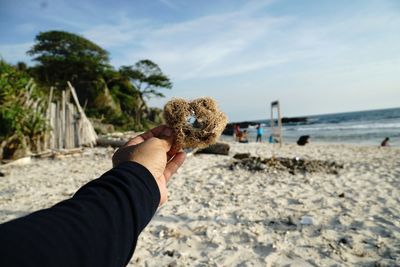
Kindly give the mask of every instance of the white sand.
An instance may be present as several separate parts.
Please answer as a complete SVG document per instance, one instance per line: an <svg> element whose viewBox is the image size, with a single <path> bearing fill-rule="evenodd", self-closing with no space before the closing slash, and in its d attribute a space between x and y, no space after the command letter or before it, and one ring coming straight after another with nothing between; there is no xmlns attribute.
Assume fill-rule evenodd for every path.
<svg viewBox="0 0 400 267"><path fill-rule="evenodd" d="M140 237L130 265L135 266L391 266L400 265L400 148L381 149L374 147L361 147L345 145L325 145L311 144L304 147L285 145L280 149L267 144L232 144L230 156L198 155L188 158L178 174L174 176L169 186L170 200L161 208ZM81 185L98 176L111 167L110 158L113 151L97 148L86 151L85 155L55 160L36 160L30 165L1 169L8 174L0 179L0 223L49 206L72 195ZM250 152L254 155L266 157L271 156L273 149L276 156L298 157L312 159L333 160L346 165L339 175L331 175L320 173L291 175L287 173L266 174L243 171L230 171L227 167L236 152ZM312 221L311 225L301 224L302 219ZM343 192L345 197L339 197Z"/></svg>

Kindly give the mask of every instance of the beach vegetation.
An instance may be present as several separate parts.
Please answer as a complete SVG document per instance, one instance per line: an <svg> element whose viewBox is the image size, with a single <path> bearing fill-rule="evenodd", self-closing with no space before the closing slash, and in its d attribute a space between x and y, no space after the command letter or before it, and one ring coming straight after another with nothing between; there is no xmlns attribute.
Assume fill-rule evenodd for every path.
<svg viewBox="0 0 400 267"><path fill-rule="evenodd" d="M3 61L0 61L0 153L0 158L17 157L25 154L29 151L37 151L42 142L48 129L44 115L45 113L45 98L42 91L38 87L33 84L33 80L24 72L19 70Z"/></svg>
<svg viewBox="0 0 400 267"><path fill-rule="evenodd" d="M137 108L135 112L135 119L136 123L140 126L142 125L143 114L146 112L151 113L147 106L146 101L153 97L164 97L164 94L159 90L164 89L172 89L172 83L168 77L162 72L160 68L157 64L150 60L140 60L133 66L122 66L120 69L120 73L130 81L136 93L137 101Z"/></svg>
<svg viewBox="0 0 400 267"><path fill-rule="evenodd" d="M149 107L147 103L150 98L157 97L164 97L162 89L172 89L172 83L169 78L156 63L148 59L140 60L132 65L116 68L110 64L109 53L100 46L80 35L63 31L49 31L39 33L35 39L34 45L27 52L32 58L35 65L31 66L21 61L14 65L1 61L0 70L0 139L1 149L0 154L12 154L19 149L30 149L34 150L43 138L47 130L45 117L50 88L54 87L53 101L59 100L61 96L61 91L68 88L67 81L71 82L75 89L80 103L83 107L88 117L105 124L112 124L116 130L129 130L142 131L162 122L162 109ZM32 83L36 84L32 89L28 85Z"/></svg>
<svg viewBox="0 0 400 267"><path fill-rule="evenodd" d="M84 105L86 113L90 116L99 119L105 123L113 124L117 129L128 130L143 130L157 123L152 118L160 119L160 114L154 115L157 109L150 110L146 102L152 97L161 97L165 96L158 90L172 88L172 83L156 63L147 59L139 61L131 66L123 66L116 70L110 63L108 52L93 42L79 35L62 31L50 31L40 33L36 36L34 45L28 52L37 64L28 70L42 85L48 88L55 86L60 91L66 88L68 80L72 83L77 92L80 103Z"/></svg>

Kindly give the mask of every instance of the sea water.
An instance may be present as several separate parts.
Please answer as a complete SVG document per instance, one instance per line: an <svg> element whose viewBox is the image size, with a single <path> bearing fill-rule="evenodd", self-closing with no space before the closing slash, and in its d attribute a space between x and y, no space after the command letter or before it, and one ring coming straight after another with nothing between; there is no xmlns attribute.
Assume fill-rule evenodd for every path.
<svg viewBox="0 0 400 267"><path fill-rule="evenodd" d="M347 143L365 145L374 145L378 146L386 136L390 138L389 144L392 146L400 146L400 108L386 109L332 114L308 116L306 122L296 123L288 123L283 125L283 141L287 143L295 143L301 135L310 135L309 142L315 142L338 143ZM264 132L263 141L267 141L270 134L269 121L266 120L259 121L264 128ZM249 141L255 141L256 135L255 127L248 127Z"/></svg>

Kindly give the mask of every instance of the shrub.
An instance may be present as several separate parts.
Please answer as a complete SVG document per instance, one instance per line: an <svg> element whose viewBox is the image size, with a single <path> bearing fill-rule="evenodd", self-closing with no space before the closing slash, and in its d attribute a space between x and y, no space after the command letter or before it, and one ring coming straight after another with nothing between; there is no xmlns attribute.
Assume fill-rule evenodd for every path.
<svg viewBox="0 0 400 267"><path fill-rule="evenodd" d="M0 59L0 145L0 158L8 158L22 156L17 152L23 150L23 154L30 150L35 151L39 150L40 143L43 141L47 129L45 117L45 103L44 98L40 91L33 86L30 78L27 74L19 71Z"/></svg>

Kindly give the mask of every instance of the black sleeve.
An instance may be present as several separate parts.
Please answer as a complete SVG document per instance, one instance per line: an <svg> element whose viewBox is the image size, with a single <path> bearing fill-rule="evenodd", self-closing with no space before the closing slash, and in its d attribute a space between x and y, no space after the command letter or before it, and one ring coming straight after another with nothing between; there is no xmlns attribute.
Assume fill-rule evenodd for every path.
<svg viewBox="0 0 400 267"><path fill-rule="evenodd" d="M149 171L139 164L132 162L126 162L112 169L97 179L90 182L82 187L72 198L59 203L48 209L37 211L25 217L19 218L0 225L0 266L6 267L21 266L121 266L127 265L134 251L139 234L149 222L156 211L160 200L160 193L155 180Z"/></svg>

